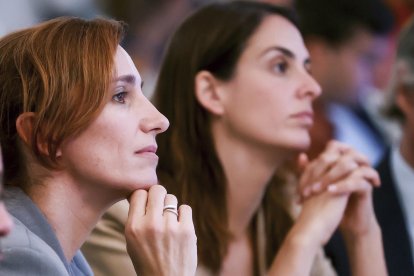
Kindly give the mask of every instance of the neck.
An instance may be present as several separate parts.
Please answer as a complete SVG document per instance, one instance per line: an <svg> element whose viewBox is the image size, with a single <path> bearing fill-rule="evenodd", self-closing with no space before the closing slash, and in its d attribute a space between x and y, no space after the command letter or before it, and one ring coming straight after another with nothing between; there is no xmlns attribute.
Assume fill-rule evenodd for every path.
<svg viewBox="0 0 414 276"><path fill-rule="evenodd" d="M413 130L408 126L403 127L405 128L403 134L401 138L400 149L401 154L405 161L413 168L414 168L414 143L412 142L414 137L414 130Z"/></svg>
<svg viewBox="0 0 414 276"><path fill-rule="evenodd" d="M63 172L54 172L52 177L49 178L42 183L30 186L27 190L28 195L43 213L54 231L67 259L69 263L86 239L102 215L116 200L102 194L102 191L85 188L91 186L86 183L77 183Z"/></svg>
<svg viewBox="0 0 414 276"><path fill-rule="evenodd" d="M221 126L213 124L213 134L216 150L226 176L227 182L227 201L229 229L235 239L243 237L246 233L253 217L260 207L262 199L268 183L278 167L285 157L286 153L282 151L273 150L269 151L269 148L260 148L260 146L254 145L251 142L241 141L241 139L230 134Z"/></svg>

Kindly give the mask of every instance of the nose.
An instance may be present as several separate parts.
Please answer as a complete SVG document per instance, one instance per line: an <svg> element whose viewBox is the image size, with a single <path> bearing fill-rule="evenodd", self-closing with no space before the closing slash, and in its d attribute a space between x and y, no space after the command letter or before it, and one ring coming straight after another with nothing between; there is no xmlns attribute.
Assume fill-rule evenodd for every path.
<svg viewBox="0 0 414 276"><path fill-rule="evenodd" d="M11 230L13 226L13 222L3 203L0 203L0 237L3 237L8 235Z"/></svg>
<svg viewBox="0 0 414 276"><path fill-rule="evenodd" d="M308 73L310 72L305 71L303 75L302 82L302 86L300 90L301 92L301 96L310 96L313 100L320 96L322 92L321 86L319 84L313 77L313 76Z"/></svg>
<svg viewBox="0 0 414 276"><path fill-rule="evenodd" d="M167 130L169 126L169 122L167 118L157 110L153 104L146 98L145 99L146 103L145 101L146 108L141 112L146 112L146 113L142 118L140 122L140 126L142 130L143 131L147 133L149 132L153 132L157 134L161 133Z"/></svg>

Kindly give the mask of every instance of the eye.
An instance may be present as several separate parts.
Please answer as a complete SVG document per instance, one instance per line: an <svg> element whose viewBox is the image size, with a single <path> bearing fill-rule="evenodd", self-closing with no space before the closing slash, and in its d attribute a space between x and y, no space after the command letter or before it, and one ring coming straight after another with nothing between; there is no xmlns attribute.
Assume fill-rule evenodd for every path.
<svg viewBox="0 0 414 276"><path fill-rule="evenodd" d="M309 73L307 74L312 75L312 71L311 64L309 63L305 63L304 68L305 66L305 70Z"/></svg>
<svg viewBox="0 0 414 276"><path fill-rule="evenodd" d="M119 103L125 104L123 103L125 103L125 99L127 95L127 92L123 91L124 92L120 92L116 94L112 97L113 100Z"/></svg>
<svg viewBox="0 0 414 276"><path fill-rule="evenodd" d="M272 66L272 70L277 73L285 73L287 71L288 67L288 63L285 61L279 61L275 63Z"/></svg>

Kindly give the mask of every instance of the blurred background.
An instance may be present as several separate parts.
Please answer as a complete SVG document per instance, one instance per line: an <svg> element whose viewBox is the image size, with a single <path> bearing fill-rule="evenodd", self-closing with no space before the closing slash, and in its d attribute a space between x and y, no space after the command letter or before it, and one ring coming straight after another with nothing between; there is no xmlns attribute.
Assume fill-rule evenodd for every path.
<svg viewBox="0 0 414 276"><path fill-rule="evenodd" d="M201 6L212 2L212 0L12 0L0 0L0 37L10 32L59 16L68 15L89 18L100 16L109 17L124 21L128 24L127 34L123 45L132 57L142 76L145 83L143 90L147 97L151 95L161 60L163 51L170 35L181 21L191 12ZM286 5L291 5L292 0L275 0L270 2Z"/></svg>
<svg viewBox="0 0 414 276"><path fill-rule="evenodd" d="M181 21L194 10L213 1L213 0L12 0L0 0L0 37L8 33L58 16L67 15L89 18L100 16L109 17L126 22L128 26L127 32L123 45L133 59L144 81L143 91L149 98L152 93L164 50L170 36ZM363 94L362 100L375 116L380 105L389 80L389 72L394 59L396 37L401 27L414 11L414 0L378 0L385 2L395 17L395 22L392 33L383 40L381 57L374 70L370 91L377 91L369 95ZM295 4L295 0L250 0L266 2L293 7ZM331 0L340 3L347 0ZM388 133L395 133L392 128ZM231 0L214 0L216 1L231 1ZM375 121L382 122L382 118Z"/></svg>

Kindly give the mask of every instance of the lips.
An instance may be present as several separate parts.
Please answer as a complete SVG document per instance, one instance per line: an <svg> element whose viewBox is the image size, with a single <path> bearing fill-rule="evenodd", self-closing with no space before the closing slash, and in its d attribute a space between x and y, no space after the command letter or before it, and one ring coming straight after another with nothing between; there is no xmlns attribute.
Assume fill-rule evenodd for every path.
<svg viewBox="0 0 414 276"><path fill-rule="evenodd" d="M155 145L152 145L145 147L135 152L137 154L147 153L151 153L155 154L157 150L157 146Z"/></svg>
<svg viewBox="0 0 414 276"><path fill-rule="evenodd" d="M312 111L304 111L292 115L291 117L294 119L299 121L302 125L307 126L312 126L314 121L314 115Z"/></svg>

